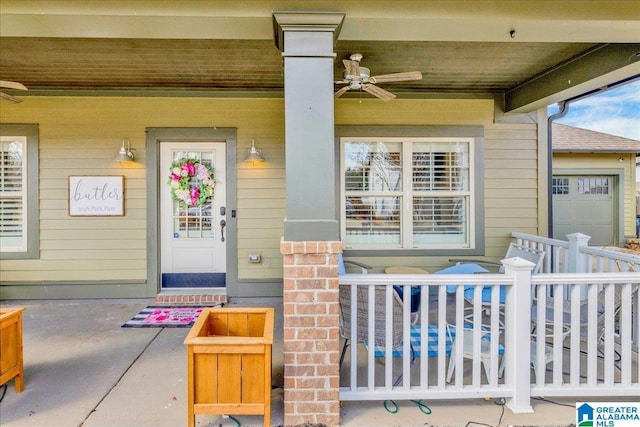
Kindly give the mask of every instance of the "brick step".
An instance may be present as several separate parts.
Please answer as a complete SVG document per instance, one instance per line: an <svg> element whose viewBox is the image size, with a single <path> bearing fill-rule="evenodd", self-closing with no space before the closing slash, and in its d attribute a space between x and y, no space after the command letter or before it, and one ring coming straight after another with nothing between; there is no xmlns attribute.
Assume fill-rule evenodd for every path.
<svg viewBox="0 0 640 427"><path fill-rule="evenodd" d="M213 306L222 304L226 304L227 300L226 294L187 294L165 293L161 293L156 296L155 303L159 305L190 305Z"/></svg>

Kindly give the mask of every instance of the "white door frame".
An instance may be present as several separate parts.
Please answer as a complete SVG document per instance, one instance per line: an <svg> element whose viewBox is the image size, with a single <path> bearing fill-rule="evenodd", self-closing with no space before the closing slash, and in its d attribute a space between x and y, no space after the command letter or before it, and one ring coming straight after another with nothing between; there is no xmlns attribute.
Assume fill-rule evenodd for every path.
<svg viewBox="0 0 640 427"><path fill-rule="evenodd" d="M226 182L225 178L226 162L226 145L225 141L193 142L173 142L161 141L160 146L160 168L168 177L171 164L176 160L176 156L183 158L189 155L199 159L214 154L207 160L212 162L215 184L213 196L205 204L206 208L195 207L187 209L183 205L178 208L178 203L172 200L169 185L160 185L160 222L161 282L162 290L174 290L188 288L226 288L226 241L225 237L226 219ZM184 216L175 218L178 209L184 215L193 215L192 223ZM191 231L187 230L188 223L194 227ZM176 230L176 220L182 225Z"/></svg>
<svg viewBox="0 0 640 427"><path fill-rule="evenodd" d="M236 213L237 189L236 168L237 128L212 128L147 128L146 148L147 184L147 295L151 297L157 295L160 290L160 273L161 269L160 248L160 217L159 208L160 200L159 193L161 185L166 185L166 174L164 170L160 170L160 142L187 142L192 143L217 141L226 143L226 175L225 173L227 209L225 233L226 243L226 278L227 286L226 290L228 296L237 296L237 228Z"/></svg>

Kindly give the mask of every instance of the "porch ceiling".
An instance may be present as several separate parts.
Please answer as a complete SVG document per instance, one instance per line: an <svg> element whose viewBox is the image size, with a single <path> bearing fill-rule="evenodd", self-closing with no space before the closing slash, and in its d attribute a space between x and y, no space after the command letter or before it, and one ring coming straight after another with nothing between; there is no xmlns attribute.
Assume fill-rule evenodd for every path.
<svg viewBox="0 0 640 427"><path fill-rule="evenodd" d="M157 90L175 89L206 90L282 90L284 86L281 52L276 48L272 40L213 40L66 38L34 38L11 37L0 39L0 65L2 79L20 81L32 90L59 89L136 89L145 88ZM419 81L384 84L385 88L421 93L433 91L474 92L504 92L560 63L593 47L594 43L520 43L381 41L337 41L336 50L338 60L348 58L351 53L360 52L364 57L361 63L370 68L373 74L384 74L412 70L422 71L423 79ZM341 81L343 66L341 61L335 61L334 78Z"/></svg>
<svg viewBox="0 0 640 427"><path fill-rule="evenodd" d="M0 0L2 4L0 38L0 79L18 81L30 88L28 93L8 92L18 96L45 95L154 95L194 96L243 95L282 96L284 82L281 52L274 45L270 13L275 10L309 8L309 2L284 1L248 2L139 2L23 2ZM335 80L342 79L342 60L355 52L363 54L362 63L375 75L416 70L424 73L421 81L380 84L401 98L439 96L473 96L480 93L505 95L507 110L530 109L560 100L640 74L640 62L634 54L640 51L637 34L638 10L625 8L624 2L583 2L582 8L567 7L566 2L554 2L557 16L545 13L528 2L506 9L498 2L484 2L480 10L477 2L394 2L395 9L376 2L347 2L313 1L320 10L345 10L345 23L336 45ZM345 97L371 97L365 93L347 93ZM599 9L592 3L606 3L610 9ZM533 22L539 27L538 34L531 31ZM517 30L513 39L509 34L510 28Z"/></svg>

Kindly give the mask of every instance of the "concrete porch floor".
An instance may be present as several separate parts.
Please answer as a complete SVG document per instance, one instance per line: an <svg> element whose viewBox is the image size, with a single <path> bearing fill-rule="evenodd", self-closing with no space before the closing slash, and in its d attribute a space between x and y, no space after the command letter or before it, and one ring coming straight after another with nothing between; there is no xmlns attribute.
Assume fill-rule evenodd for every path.
<svg viewBox="0 0 640 427"><path fill-rule="evenodd" d="M171 427L187 425L186 351L183 341L190 328L121 328L123 324L145 306L155 304L152 299L119 300L87 300L3 301L2 307L23 306L25 385L24 392L16 394L11 380L0 404L0 425L6 427L38 426L57 427L122 427L130 426ZM464 401L425 401L433 412L425 416L412 402L398 402L400 409L396 415L388 413L381 402L344 402L341 411L341 425L346 426L567 426L575 423L575 399L554 399L558 404L535 399L533 414L515 414L492 401L475 399ZM276 308L275 340L273 355L272 426L283 426L283 365L282 298L248 298L231 300L227 306L271 306ZM222 417L198 415L196 426L233 426L234 421ZM258 426L262 424L261 416L235 416L243 426Z"/></svg>

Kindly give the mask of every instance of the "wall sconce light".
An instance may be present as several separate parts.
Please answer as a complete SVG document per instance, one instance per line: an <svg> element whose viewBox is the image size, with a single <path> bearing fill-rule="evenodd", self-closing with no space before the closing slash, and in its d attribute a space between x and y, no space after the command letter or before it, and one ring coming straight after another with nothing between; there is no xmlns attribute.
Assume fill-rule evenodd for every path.
<svg viewBox="0 0 640 427"><path fill-rule="evenodd" d="M117 155L113 160L115 162L130 162L134 160L134 155L131 150L130 147L130 140L126 139L122 141L122 146L119 151ZM125 142L127 143L127 147L125 147Z"/></svg>
<svg viewBox="0 0 640 427"><path fill-rule="evenodd" d="M248 150L248 154L246 158L245 157L245 162L262 162L265 160L264 159L261 154L260 150L258 150L255 146L255 142L252 138L252 143L250 148Z"/></svg>

